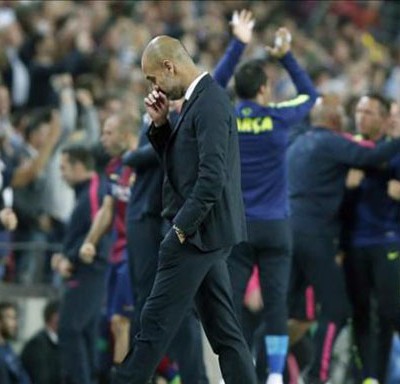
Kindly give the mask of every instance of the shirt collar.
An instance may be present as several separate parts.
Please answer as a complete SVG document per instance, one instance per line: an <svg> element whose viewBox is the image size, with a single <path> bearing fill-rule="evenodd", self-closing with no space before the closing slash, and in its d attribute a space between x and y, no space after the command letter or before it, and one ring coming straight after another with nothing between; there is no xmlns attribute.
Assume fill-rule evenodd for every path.
<svg viewBox="0 0 400 384"><path fill-rule="evenodd" d="M53 344L58 344L58 336L54 331L47 327L46 328L46 332L49 338Z"/></svg>
<svg viewBox="0 0 400 384"><path fill-rule="evenodd" d="M204 72L194 79L186 91L185 96L185 100L189 100L195 88L202 78L208 74L208 72Z"/></svg>

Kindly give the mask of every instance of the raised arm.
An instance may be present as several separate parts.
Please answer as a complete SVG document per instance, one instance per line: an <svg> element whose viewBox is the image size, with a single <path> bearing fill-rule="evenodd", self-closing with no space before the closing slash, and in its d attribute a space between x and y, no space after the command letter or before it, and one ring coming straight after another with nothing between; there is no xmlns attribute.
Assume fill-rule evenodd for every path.
<svg viewBox="0 0 400 384"><path fill-rule="evenodd" d="M397 154L400 152L400 139L398 138L382 144L378 145L373 148L364 147L355 142L342 137L338 135L339 136L333 138L326 153L340 163L353 167L363 168L370 167L378 167L387 162Z"/></svg>
<svg viewBox="0 0 400 384"><path fill-rule="evenodd" d="M308 74L298 63L291 52L291 36L289 32L286 28L280 28L276 33L275 43L274 47L266 47L267 51L271 57L278 59L289 75L297 91L297 96L293 99L276 104L271 104L272 107L276 107L281 113L280 114L283 120L285 120L287 124L292 124L300 121L307 115L314 104L318 95L311 79Z"/></svg>
<svg viewBox="0 0 400 384"><path fill-rule="evenodd" d="M76 99L80 104L83 110L82 117L82 124L84 128L85 132L85 140L88 145L95 145L99 141L100 133L100 123L98 114L93 101L93 97L90 91L86 89L78 89L76 92Z"/></svg>
<svg viewBox="0 0 400 384"><path fill-rule="evenodd" d="M76 129L77 113L77 107L75 99L75 95L73 85L73 81L72 76L68 73L64 73L53 77L52 84L55 91L58 95L59 101L59 110L61 122L61 126L62 130L60 139L57 146L66 141L69 137Z"/></svg>
<svg viewBox="0 0 400 384"><path fill-rule="evenodd" d="M228 85L229 81L233 75L235 68L239 62L240 58L244 51L247 44L252 40L252 34L255 22L252 13L246 10L242 10L239 14L236 10L234 13L230 23L232 27L233 37L225 52L224 56L219 61L215 69L213 76L215 80L220 86L224 88Z"/></svg>
<svg viewBox="0 0 400 384"><path fill-rule="evenodd" d="M59 141L61 133L61 126L59 114L55 110L52 114L52 118L50 122L50 133L49 131L48 139L45 144L40 150L37 156L26 164L20 166L12 173L11 186L15 188L24 187L37 178L48 162L53 152Z"/></svg>

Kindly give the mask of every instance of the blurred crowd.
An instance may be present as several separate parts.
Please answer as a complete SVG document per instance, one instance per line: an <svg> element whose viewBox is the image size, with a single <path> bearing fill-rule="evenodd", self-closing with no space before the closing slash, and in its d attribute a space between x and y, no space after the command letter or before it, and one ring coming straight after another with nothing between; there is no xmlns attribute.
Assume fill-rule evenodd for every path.
<svg viewBox="0 0 400 384"><path fill-rule="evenodd" d="M61 176L60 163L67 143L83 143L95 149L96 170L101 173L110 159L100 138L108 119L118 114L122 125L121 114L129 114L136 126L145 113L143 100L150 87L141 70L141 56L146 45L155 35L166 34L180 39L200 67L212 73L231 39L231 29L228 25L235 9L250 9L256 18L252 40L246 46L244 57L264 59L274 101L288 100L297 92L288 74L268 53L264 46L273 44L275 31L284 25L292 34L291 51L310 75L318 92L322 94L334 94L337 102L345 106L348 132L355 132L355 107L361 96L371 92L385 96L396 108L396 102L400 103L400 4L393 0L348 0L212 1L110 1L22 1L0 1L0 173L1 207L14 210L18 223L16 231L7 231L16 224L5 225L4 212L0 210L0 281L23 284L46 283L60 287L60 276L51 270L51 257L64 249L62 245L67 224L74 206L74 192ZM46 327L36 338L45 333L57 345L58 303L51 303L44 313ZM4 303L0 310L10 318L9 328L10 340L16 334L17 308L11 303ZM30 343L22 356L26 367L35 356ZM263 305L260 293L255 304L257 311ZM51 344L37 348L47 348L50 356L53 352ZM399 114L397 109L392 115L397 122Z"/></svg>
<svg viewBox="0 0 400 384"><path fill-rule="evenodd" d="M1 278L25 283L52 279L46 255L55 252L63 234L63 227L73 205L73 195L60 178L58 167L59 147L68 140L85 140L90 143L98 142L101 124L110 113L125 109L139 116L143 111L143 98L148 86L141 73L140 60L143 48L153 35L166 34L179 38L200 65L211 72L230 39L227 23L234 9L249 7L257 17L254 37L246 51L247 56L265 58L264 46L272 41L277 26L286 25L294 36L293 51L311 75L319 91L336 93L348 107L350 115L356 96L369 91L378 91L393 99L400 99L400 52L398 48L400 36L396 23L400 14L400 6L394 1L288 1L167 1L2 1L0 11L0 116L1 152L17 171L10 182L14 192L12 202L19 220L19 225L11 240L6 232L1 235ZM279 101L293 95L293 86L283 70L271 63L268 68L275 99Z"/></svg>

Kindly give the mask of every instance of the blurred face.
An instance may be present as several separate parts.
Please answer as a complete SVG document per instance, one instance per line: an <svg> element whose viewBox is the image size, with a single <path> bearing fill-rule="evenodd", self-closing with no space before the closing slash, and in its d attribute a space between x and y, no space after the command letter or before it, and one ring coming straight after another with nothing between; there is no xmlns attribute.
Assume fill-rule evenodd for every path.
<svg viewBox="0 0 400 384"><path fill-rule="evenodd" d="M117 116L111 116L105 121L101 137L101 142L104 148L109 155L113 156L118 156L127 149L128 144L127 135L120 130L119 125L119 120Z"/></svg>
<svg viewBox="0 0 400 384"><path fill-rule="evenodd" d="M56 49L56 45L54 37L52 34L48 34L43 40L40 45L40 49L41 53L52 56L54 55Z"/></svg>
<svg viewBox="0 0 400 384"><path fill-rule="evenodd" d="M15 309L10 307L10 308L5 309L0 315L0 333L2 337L6 340L11 340L15 338L17 334L18 325L17 318L17 313Z"/></svg>
<svg viewBox="0 0 400 384"><path fill-rule="evenodd" d="M76 178L76 164L73 164L70 162L69 155L64 153L61 155L60 166L61 174L63 179L68 185L73 186L75 185L77 179Z"/></svg>
<svg viewBox="0 0 400 384"><path fill-rule="evenodd" d="M390 113L390 124L391 130L400 131L400 107L398 103L392 103Z"/></svg>
<svg viewBox="0 0 400 384"><path fill-rule="evenodd" d="M21 27L19 23L15 22L7 28L6 33L6 41L7 45L9 45L15 48L17 48L21 46L23 42L23 35Z"/></svg>
<svg viewBox="0 0 400 384"><path fill-rule="evenodd" d="M168 99L172 100L176 100L180 99L184 96L185 92L185 88L181 85L180 80L176 73L176 69L173 63L167 60L164 61L162 67L157 66L157 67L148 62L145 58L142 63L142 70L147 80L149 80L153 89L158 89L166 95Z"/></svg>
<svg viewBox="0 0 400 384"><path fill-rule="evenodd" d="M48 123L44 123L40 125L40 126L36 131L31 134L29 138L29 142L33 147L37 149L41 149L45 144L50 130L50 126Z"/></svg>
<svg viewBox="0 0 400 384"><path fill-rule="evenodd" d="M0 116L6 116L9 114L10 110L10 99L9 92L7 88L3 86L0 86Z"/></svg>
<svg viewBox="0 0 400 384"><path fill-rule="evenodd" d="M378 100L370 98L365 96L360 99L356 106L355 115L356 127L359 133L360 133L367 138L372 140L376 140L380 138L384 132L385 127L387 122L386 117L382 114L380 102Z"/></svg>
<svg viewBox="0 0 400 384"><path fill-rule="evenodd" d="M56 333L58 332L59 318L59 313L54 313L49 320L47 325L48 325L49 329L50 328Z"/></svg>

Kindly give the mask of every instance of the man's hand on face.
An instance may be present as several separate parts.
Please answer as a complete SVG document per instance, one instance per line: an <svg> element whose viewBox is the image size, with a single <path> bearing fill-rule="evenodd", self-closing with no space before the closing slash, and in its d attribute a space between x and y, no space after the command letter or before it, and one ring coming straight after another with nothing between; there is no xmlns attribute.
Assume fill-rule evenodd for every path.
<svg viewBox="0 0 400 384"><path fill-rule="evenodd" d="M148 96L144 99L146 110L152 120L156 126L162 126L167 122L167 118L169 110L169 101L165 94L156 87L148 94Z"/></svg>

